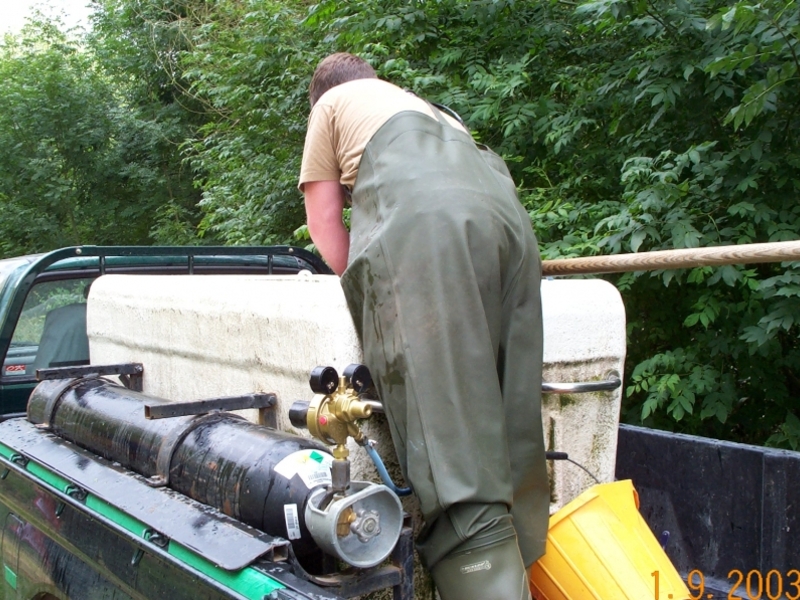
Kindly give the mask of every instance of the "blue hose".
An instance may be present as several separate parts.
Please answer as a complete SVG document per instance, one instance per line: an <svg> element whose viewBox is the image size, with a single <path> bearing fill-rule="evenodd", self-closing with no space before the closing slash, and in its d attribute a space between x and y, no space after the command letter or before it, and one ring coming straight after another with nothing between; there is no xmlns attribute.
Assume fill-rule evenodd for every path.
<svg viewBox="0 0 800 600"><path fill-rule="evenodd" d="M376 468L381 479L386 486L399 496L406 496L411 494L412 490L410 487L406 488L397 487L391 478L381 458L377 452L368 441L363 445L366 451L372 460Z"/></svg>

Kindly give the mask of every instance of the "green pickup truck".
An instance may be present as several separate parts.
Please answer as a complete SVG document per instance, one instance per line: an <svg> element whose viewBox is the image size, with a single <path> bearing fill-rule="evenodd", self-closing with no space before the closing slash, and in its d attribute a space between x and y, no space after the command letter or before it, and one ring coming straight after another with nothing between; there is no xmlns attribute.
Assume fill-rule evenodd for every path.
<svg viewBox="0 0 800 600"><path fill-rule="evenodd" d="M335 557L323 552L322 539L338 550L356 538L353 557L360 557L381 535L380 527L367 527L384 514L374 499L392 496L388 489L359 481L336 489L327 506L317 504L331 487L330 469L314 480L303 478L304 469L333 460L324 444L247 421L232 413L233 403L260 398L272 407L276 401L265 394L202 400L196 412L148 422L142 409L148 401L174 410L167 401L142 395L132 378L121 385L102 377L104 366L90 365L85 303L93 280L105 274L190 275L331 273L327 266L310 252L294 247L110 247L81 246L0 261L0 600L227 600L341 600L388 589L396 600L413 599L412 535L396 497L396 537L375 561L342 570ZM75 424L90 434L91 443L66 433ZM347 516L350 530L330 529ZM135 409L116 419L124 405ZM311 456L311 466L293 467ZM310 513L319 525L311 532ZM202 441L216 435L214 444ZM122 454L106 451L112 446Z"/></svg>

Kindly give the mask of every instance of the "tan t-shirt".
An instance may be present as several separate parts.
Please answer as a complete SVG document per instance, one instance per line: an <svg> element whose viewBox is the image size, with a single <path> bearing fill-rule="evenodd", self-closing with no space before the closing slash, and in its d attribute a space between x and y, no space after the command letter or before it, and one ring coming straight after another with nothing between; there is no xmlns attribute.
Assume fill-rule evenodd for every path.
<svg viewBox="0 0 800 600"><path fill-rule="evenodd" d="M351 190L356 180L359 163L367 143L383 124L397 113L412 110L434 116L428 104L418 97L388 82L375 78L354 80L337 86L327 91L317 102L310 114L302 161L299 185L301 192L304 183L314 181L337 180ZM446 115L446 119L454 126L461 128L457 121Z"/></svg>

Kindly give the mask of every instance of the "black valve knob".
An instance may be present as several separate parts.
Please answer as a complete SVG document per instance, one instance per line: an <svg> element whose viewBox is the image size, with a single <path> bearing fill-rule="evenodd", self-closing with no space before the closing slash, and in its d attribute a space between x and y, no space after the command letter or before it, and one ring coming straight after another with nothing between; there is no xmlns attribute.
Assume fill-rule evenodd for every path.
<svg viewBox="0 0 800 600"><path fill-rule="evenodd" d="M300 400L294 402L289 409L289 419L292 425L300 429L307 429L307 417L310 404L309 401Z"/></svg>
<svg viewBox="0 0 800 600"><path fill-rule="evenodd" d="M352 387L355 392L360 393L364 392L372 383L371 375L367 367L362 364L351 364L346 367L343 374L350 387Z"/></svg>
<svg viewBox="0 0 800 600"><path fill-rule="evenodd" d="M318 366L311 371L309 383L313 393L326 395L335 391L338 386L339 377L337 371L332 367Z"/></svg>

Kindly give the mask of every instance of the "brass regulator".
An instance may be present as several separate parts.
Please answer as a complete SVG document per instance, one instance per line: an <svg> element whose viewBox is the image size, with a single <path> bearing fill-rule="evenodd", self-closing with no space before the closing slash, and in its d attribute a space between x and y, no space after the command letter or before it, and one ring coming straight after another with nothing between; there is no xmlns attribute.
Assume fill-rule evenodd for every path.
<svg viewBox="0 0 800 600"><path fill-rule="evenodd" d="M318 366L311 373L309 383L315 395L310 401L295 401L289 411L290 422L296 427L308 429L312 436L327 444L333 445L332 488L335 492L343 492L349 485L349 451L346 445L347 438L351 437L358 443L363 445L367 440L357 424L357 420L371 417L372 407L369 403L359 399L359 394L365 391L371 384L371 377L366 366L358 364L351 364L345 369L341 378L333 367Z"/></svg>

